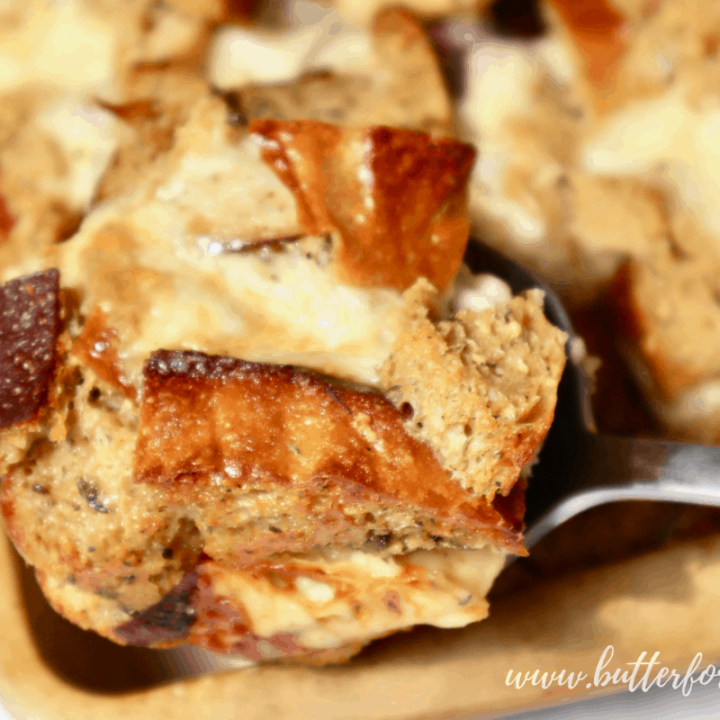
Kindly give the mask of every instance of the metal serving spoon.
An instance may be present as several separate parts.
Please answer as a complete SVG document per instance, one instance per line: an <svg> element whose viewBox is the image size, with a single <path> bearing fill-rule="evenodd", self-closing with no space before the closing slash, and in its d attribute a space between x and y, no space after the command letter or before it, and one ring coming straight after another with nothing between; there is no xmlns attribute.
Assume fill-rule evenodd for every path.
<svg viewBox="0 0 720 720"><path fill-rule="evenodd" d="M524 544L529 549L554 529L573 517L595 506L625 500L648 500L720 506L720 447L677 442L637 439L600 434L596 430L590 400L590 383L582 365L570 350L576 334L566 311L556 294L525 268L473 239L469 244L465 260L473 272L489 272L507 281L515 293L530 288L541 288L545 293L545 312L549 320L569 334L566 348L568 359L559 387L555 419L540 454L539 463L534 467L527 493L526 529Z"/></svg>

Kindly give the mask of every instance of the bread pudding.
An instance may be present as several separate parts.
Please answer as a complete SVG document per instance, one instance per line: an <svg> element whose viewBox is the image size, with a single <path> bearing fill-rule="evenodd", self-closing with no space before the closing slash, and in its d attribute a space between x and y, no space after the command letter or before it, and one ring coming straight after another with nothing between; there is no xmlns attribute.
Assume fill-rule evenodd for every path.
<svg viewBox="0 0 720 720"><path fill-rule="evenodd" d="M422 104L385 104L384 85L368 87L366 97L381 100L373 113L346 113L339 124L316 112L318 97L336 98L339 84L327 76L307 79L297 87L219 91L182 68L139 69L119 98L102 99L97 106L117 127L115 151L97 175L92 198L69 237L29 250L15 224L10 230L2 291L2 512L8 532L53 606L66 617L119 643L163 647L186 643L255 660L294 660L323 663L347 659L372 639L418 624L458 627L487 617L487 591L510 553L522 553L523 471L550 427L565 357L564 335L545 319L541 291L530 291L480 311L455 307L463 253L468 237L467 182L475 156L473 147L443 135L450 127L429 119ZM409 14L398 12L381 15L375 28L382 48L399 41L421 54L428 45ZM18 213L8 192L8 216Z"/></svg>

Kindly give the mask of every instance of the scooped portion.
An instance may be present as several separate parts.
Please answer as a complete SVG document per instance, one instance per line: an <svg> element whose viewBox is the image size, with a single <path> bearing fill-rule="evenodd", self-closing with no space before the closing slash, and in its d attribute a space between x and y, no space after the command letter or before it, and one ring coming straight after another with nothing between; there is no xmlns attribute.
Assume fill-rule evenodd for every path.
<svg viewBox="0 0 720 720"><path fill-rule="evenodd" d="M116 183L68 241L39 261L53 267L6 283L0 294L11 315L22 287L25 323L2 349L19 374L8 391L30 386L41 401L21 417L8 416L0 436L3 478L0 505L9 534L36 574L50 602L70 620L120 642L162 647L187 642L257 660L290 659L321 663L346 659L374 638L420 623L453 628L486 617L485 595L508 553L522 553L523 480L519 476L549 429L564 361L564 334L545 320L540 292L531 292L483 309L449 312L467 236L466 185L475 152L469 145L415 131L388 127L344 128L316 121L272 120L241 127L229 122L226 100L211 93L188 100L170 149L147 158L133 188ZM47 371L35 374L23 354L42 330ZM52 284L51 306L31 299L46 284Z"/></svg>

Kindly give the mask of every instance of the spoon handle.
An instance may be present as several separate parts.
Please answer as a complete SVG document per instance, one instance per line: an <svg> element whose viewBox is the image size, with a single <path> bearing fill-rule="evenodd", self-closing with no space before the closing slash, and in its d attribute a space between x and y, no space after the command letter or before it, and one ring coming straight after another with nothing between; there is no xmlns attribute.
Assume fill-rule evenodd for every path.
<svg viewBox="0 0 720 720"><path fill-rule="evenodd" d="M685 443L636 439L586 433L578 445L575 460L576 482L571 493L554 505L534 522L526 534L524 545L530 547L555 528L572 517L594 506L624 500L649 500L720 506L720 447L715 447Z"/></svg>

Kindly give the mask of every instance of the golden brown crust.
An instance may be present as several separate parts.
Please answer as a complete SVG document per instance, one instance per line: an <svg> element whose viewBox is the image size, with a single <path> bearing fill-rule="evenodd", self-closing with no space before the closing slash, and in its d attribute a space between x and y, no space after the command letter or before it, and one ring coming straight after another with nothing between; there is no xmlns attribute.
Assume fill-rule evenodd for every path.
<svg viewBox="0 0 720 720"><path fill-rule="evenodd" d="M79 336L75 342L71 351L85 366L90 368L97 374L99 378L122 391L127 398L133 401L137 400L137 391L127 377L118 353L118 332L107 325L107 315L97 306L87 319Z"/></svg>
<svg viewBox="0 0 720 720"><path fill-rule="evenodd" d="M351 506L365 507L368 514L395 507L434 518L433 531L438 537L458 531L470 532L477 539L486 537L511 550L522 553L514 519L505 517L481 496L474 496L448 477L427 445L411 437L402 426L402 414L381 395L345 389L295 370L188 352L155 353L146 367L134 472L135 481L161 485L175 502L224 494L226 487L248 492L254 489L293 489L300 504L290 513L314 518L309 536L302 532L279 534L271 524L234 550L240 564L244 556L255 561L269 553L287 551L299 552L358 535L358 519L364 529L368 520L350 515ZM266 512L270 518L289 509L271 506Z"/></svg>
<svg viewBox="0 0 720 720"><path fill-rule="evenodd" d="M0 187L0 244L7 238L13 227L16 221L16 219L11 212L9 208L6 200L1 191L1 184Z"/></svg>
<svg viewBox="0 0 720 720"><path fill-rule="evenodd" d="M466 212L466 184L474 159L472 146L446 139L435 140L424 134L382 127L359 130L343 130L335 126L309 121L284 122L267 120L251 122L250 131L262 139L262 156L296 197L299 224L309 236L337 230L342 238L338 258L344 280L357 285L387 286L405 290L420 276L426 277L441 291L453 280L461 263L469 228Z"/></svg>
<svg viewBox="0 0 720 720"><path fill-rule="evenodd" d="M57 346L61 328L60 309L59 274L57 270L49 270L11 281L0 287L0 429L36 419L48 400L48 395L58 360Z"/></svg>

